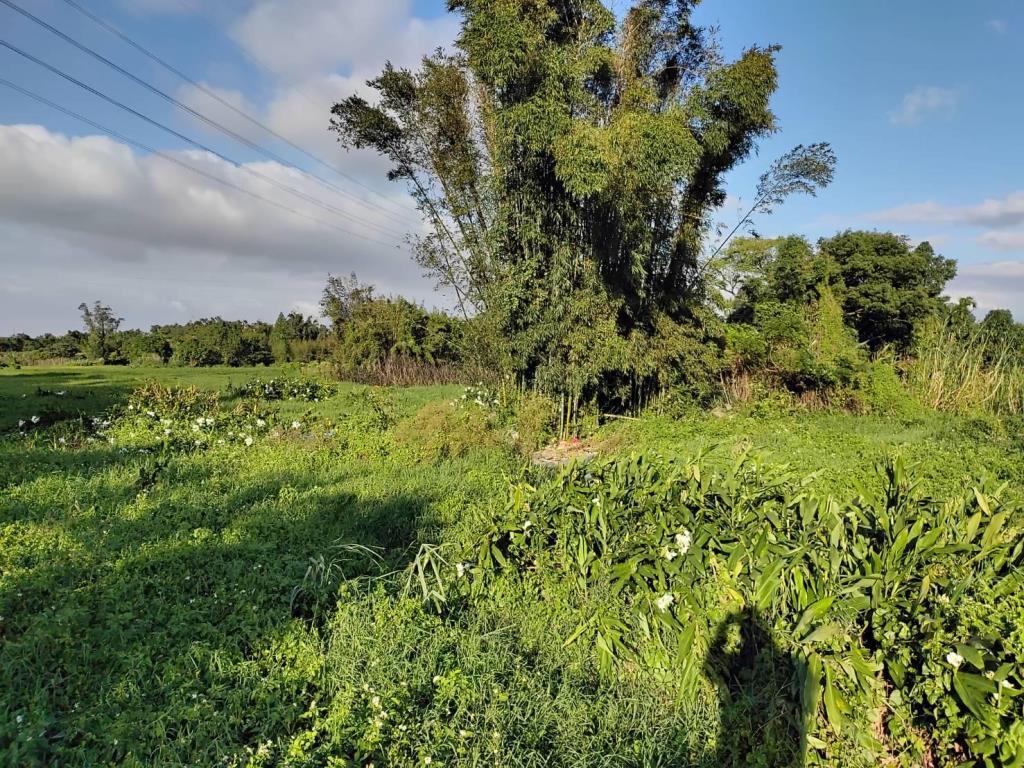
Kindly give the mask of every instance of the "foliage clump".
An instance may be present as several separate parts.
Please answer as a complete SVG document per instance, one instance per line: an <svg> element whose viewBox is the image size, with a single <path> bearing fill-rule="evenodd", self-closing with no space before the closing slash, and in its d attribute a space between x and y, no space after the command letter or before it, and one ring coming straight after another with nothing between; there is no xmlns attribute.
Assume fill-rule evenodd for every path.
<svg viewBox="0 0 1024 768"><path fill-rule="evenodd" d="M298 400L310 402L316 402L333 396L336 392L336 386L315 378L307 377L276 377L265 380L258 378L253 379L234 389L229 389L229 396L233 394L239 397L251 397L268 401L283 400Z"/></svg>
<svg viewBox="0 0 1024 768"><path fill-rule="evenodd" d="M966 496L942 500L920 494L912 475L899 459L881 465L879 481L847 504L808 491L809 482L764 469L757 461L743 455L728 468L636 457L595 466L573 466L538 487L518 485L473 552L479 591L499 572L511 571L530 581L531 574L554 572L576 584L580 594L616 595L616 602L596 606L566 642L588 644L606 675L624 675L633 664L691 681L710 671L728 688L731 675L753 674L760 663L782 663L792 670L773 705L803 753L792 757L818 764L874 764L890 755L989 766L1017 765L1024 756L1024 730L1020 699L1024 692L1024 626L1017 599L1024 579L1024 510L1006 495L1006 486L978 485ZM766 753L760 731L736 742L732 761ZM750 658L722 656L719 644L734 630Z"/></svg>
<svg viewBox="0 0 1024 768"><path fill-rule="evenodd" d="M582 399L616 407L636 407L679 380L702 379L689 370L715 335L701 274L701 255L713 212L724 201L723 176L752 153L757 141L777 128L768 102L777 85L774 47L750 47L734 62L723 61L711 31L693 23L694 2L645 0L634 5L622 22L599 0L567 4L550 0L459 0L448 5L463 16L457 53L428 56L417 72L390 66L368 84L378 93L376 105L356 95L334 105L332 127L346 146L372 148L392 162L389 178L406 183L431 231L414 242L417 260L455 295L459 310L488 330L472 350L478 364L512 374L547 395L565 399L571 412ZM833 157L825 144L792 152L763 179L759 205L767 210L788 194L814 191L830 181Z"/></svg>

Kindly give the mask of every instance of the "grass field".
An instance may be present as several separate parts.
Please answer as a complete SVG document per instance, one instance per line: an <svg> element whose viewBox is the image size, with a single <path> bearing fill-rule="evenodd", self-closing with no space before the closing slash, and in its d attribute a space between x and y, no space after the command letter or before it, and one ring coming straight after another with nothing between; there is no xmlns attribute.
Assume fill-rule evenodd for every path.
<svg viewBox="0 0 1024 768"><path fill-rule="evenodd" d="M0 372L0 754L7 765L311 766L316 765L720 765L728 731L751 725L755 701L728 713L710 677L686 687L654 675L607 681L584 646L563 643L581 621L574 584L556 575L534 582L500 579L480 599L451 598L441 612L424 603L418 578L407 580L406 569L425 543L441 545L435 556L444 559L478 536L505 501L510 479L544 480L513 451L484 441L454 455L428 455L401 436L403 423L425 404L455 398L458 387L382 391L345 385L323 400L270 402L263 411L216 411L216 423L162 420L127 408L130 390L147 379L214 390L280 374L282 370L70 368ZM758 417L648 418L603 426L593 438L605 453L689 454L715 445L714 459L725 463L743 449L761 450L800 473L819 472L815 485L838 496L853 497L856 483L874 483L873 464L896 450L920 465L921 482L933 493L951 493L985 472L1024 488L1020 434L1008 423L932 416L911 421L851 416L778 414ZM778 744L766 742L762 765L798 764L781 761Z"/></svg>

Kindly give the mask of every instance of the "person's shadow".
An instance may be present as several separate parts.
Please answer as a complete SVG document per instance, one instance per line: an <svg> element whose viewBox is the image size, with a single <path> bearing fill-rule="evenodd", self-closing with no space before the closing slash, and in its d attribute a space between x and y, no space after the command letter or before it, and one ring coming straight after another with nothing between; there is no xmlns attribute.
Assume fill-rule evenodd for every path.
<svg viewBox="0 0 1024 768"><path fill-rule="evenodd" d="M717 629L705 662L705 675L718 686L720 710L720 732L717 748L704 763L708 768L734 766L765 768L803 768L805 745L801 727L802 721L798 680L802 679L800 663L775 643L770 630L755 611L747 609L728 616Z"/></svg>

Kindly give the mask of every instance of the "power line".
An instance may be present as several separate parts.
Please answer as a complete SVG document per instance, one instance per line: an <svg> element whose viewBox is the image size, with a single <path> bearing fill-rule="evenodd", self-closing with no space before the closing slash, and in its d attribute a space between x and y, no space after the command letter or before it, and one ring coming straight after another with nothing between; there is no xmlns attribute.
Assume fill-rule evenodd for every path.
<svg viewBox="0 0 1024 768"><path fill-rule="evenodd" d="M190 165L167 153L148 146L58 104L32 91L0 77L0 84L97 129L122 142L133 146L143 151L175 164L191 172L285 211L351 236L391 248L398 248L398 246L374 239L322 220L286 205L271 199Z"/></svg>
<svg viewBox="0 0 1024 768"><path fill-rule="evenodd" d="M219 103L311 160L345 178L376 196L393 205L399 205L388 200L367 185L294 142L243 110L235 106L215 92L193 79L171 64L106 21L84 8L75 0L63 0L66 4L176 76L188 83ZM402 206L408 210L416 210L408 206Z"/></svg>
<svg viewBox="0 0 1024 768"><path fill-rule="evenodd" d="M404 226L408 226L409 222L402 220L397 215L377 204L359 197L341 188L317 174L303 170L270 150L232 130L185 104L159 88L112 61L88 46L81 43L52 25L19 6L11 0L0 0L3 4L59 37L69 44L118 72L131 80L213 128L241 143L267 158L285 166L290 167L342 195L353 199L364 205L375 208Z"/></svg>
<svg viewBox="0 0 1024 768"><path fill-rule="evenodd" d="M194 5L183 0L174 0L177 5L186 12L194 14L210 28L219 33L221 32L198 5ZM261 60L243 46L229 36L225 36L226 40L232 44L243 56L256 66L265 69L270 69L265 60ZM313 106L319 108L320 104L299 87L293 84L292 89ZM410 210L416 209L397 203L395 204Z"/></svg>
<svg viewBox="0 0 1024 768"><path fill-rule="evenodd" d="M0 45L16 53L103 100L203 151L207 152L276 187L299 197L320 207L368 228L401 240L405 235L371 222L365 221L341 208L322 201L318 198L277 180L241 163L113 98L107 94L77 79L60 69L0 38Z"/></svg>

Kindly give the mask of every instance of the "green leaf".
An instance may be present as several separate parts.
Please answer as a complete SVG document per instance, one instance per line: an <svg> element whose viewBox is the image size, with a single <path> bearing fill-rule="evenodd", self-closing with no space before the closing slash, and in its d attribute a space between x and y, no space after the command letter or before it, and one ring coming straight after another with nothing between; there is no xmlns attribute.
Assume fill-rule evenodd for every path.
<svg viewBox="0 0 1024 768"><path fill-rule="evenodd" d="M823 694L823 699L825 706L827 719L837 734L840 732L844 723L843 709L846 708L845 701L841 693L833 684L830 670L828 666L825 667L825 684Z"/></svg>
<svg viewBox="0 0 1024 768"><path fill-rule="evenodd" d="M840 626L834 623L820 626L815 629L800 641L807 644L826 641L841 634L842 630Z"/></svg>
<svg viewBox="0 0 1024 768"><path fill-rule="evenodd" d="M958 644L956 647L959 654L973 666L980 671L983 671L985 667L984 658L981 652L975 646Z"/></svg>
<svg viewBox="0 0 1024 768"><path fill-rule="evenodd" d="M813 652L807 656L805 663L802 667L803 681L801 688L801 709L805 722L813 722L816 717L817 710L821 695L822 658Z"/></svg>
<svg viewBox="0 0 1024 768"><path fill-rule="evenodd" d="M991 520L985 531L982 538L981 547L984 550L989 548L994 542L1007 516L1005 512L999 512L992 516Z"/></svg>
<svg viewBox="0 0 1024 768"><path fill-rule="evenodd" d="M992 515L991 510L986 497L977 487L973 487L973 491L979 507L983 510L986 515Z"/></svg>
<svg viewBox="0 0 1024 768"><path fill-rule="evenodd" d="M835 601L835 596L830 595L811 604L802 614L793 632L794 636L800 637L803 629L810 625L825 614Z"/></svg>
<svg viewBox="0 0 1024 768"><path fill-rule="evenodd" d="M978 674L962 672L958 670L953 673L953 687L964 706L976 717L985 724L989 724L994 719L992 709L986 698L996 692L996 683Z"/></svg>

